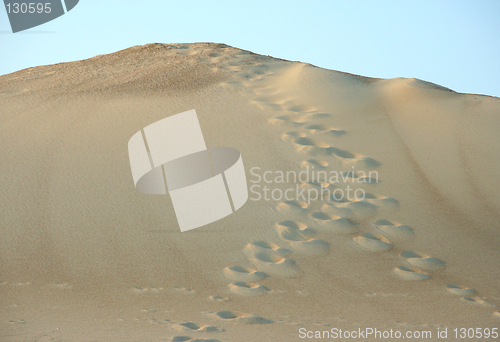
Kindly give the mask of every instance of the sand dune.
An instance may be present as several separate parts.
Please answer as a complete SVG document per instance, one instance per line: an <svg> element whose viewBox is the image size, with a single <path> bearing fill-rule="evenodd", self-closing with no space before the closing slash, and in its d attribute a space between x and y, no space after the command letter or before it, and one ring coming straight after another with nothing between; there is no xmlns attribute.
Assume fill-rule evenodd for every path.
<svg viewBox="0 0 500 342"><path fill-rule="evenodd" d="M2 238L0 242L0 341L301 341L300 331L353 330L373 328L384 331L431 331L434 341L438 330L448 329L449 341L455 328L491 328L500 327L500 182L500 99L492 97L460 93L419 79L373 79L263 56L222 44L200 43L192 44L149 44L81 61L31 68L0 77L0 139L1 143L0 206ZM169 196L139 194L134 188L126 145L132 135L153 122L195 108L208 146L231 146L242 153L251 199L235 214L203 227L180 233ZM313 172L318 177L279 183L279 172ZM300 192L311 195L328 190L322 198L301 197ZM333 171L342 182L331 179Z"/></svg>

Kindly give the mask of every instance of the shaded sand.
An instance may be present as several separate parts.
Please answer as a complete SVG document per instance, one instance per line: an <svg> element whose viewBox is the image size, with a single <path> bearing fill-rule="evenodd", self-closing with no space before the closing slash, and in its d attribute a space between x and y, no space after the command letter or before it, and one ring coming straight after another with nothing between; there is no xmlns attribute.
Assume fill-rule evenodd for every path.
<svg viewBox="0 0 500 342"><path fill-rule="evenodd" d="M374 327L380 330L421 331L448 328L491 328L500 326L500 216L500 99L492 97L456 93L448 89L416 79L372 79L263 56L221 44L143 45L82 61L32 68L0 77L0 228L0 341L300 341L299 328L309 331ZM336 170L346 181L339 184L327 179L307 179L296 183L267 184L274 190L296 189L364 190L364 199L326 197L315 200L300 198L255 201L255 193L237 213L198 229L180 234L169 196L142 195L133 188L126 143L134 133L157 120L195 108L208 146L229 146L241 151L250 187L264 171Z"/></svg>

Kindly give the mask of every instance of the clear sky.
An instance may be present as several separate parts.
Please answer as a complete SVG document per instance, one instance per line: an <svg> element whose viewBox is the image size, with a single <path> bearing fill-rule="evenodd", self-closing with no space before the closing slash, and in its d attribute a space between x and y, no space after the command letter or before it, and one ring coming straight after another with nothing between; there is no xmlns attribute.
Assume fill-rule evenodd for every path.
<svg viewBox="0 0 500 342"><path fill-rule="evenodd" d="M138 45L156 42L165 43L217 42L271 56L310 63L320 67L379 78L415 77L462 92L500 96L500 0L404 1L272 1L217 1L105 0L80 0L79 4L65 15L45 24L16 34L12 34L5 9L0 7L0 75L35 66L84 59Z"/></svg>

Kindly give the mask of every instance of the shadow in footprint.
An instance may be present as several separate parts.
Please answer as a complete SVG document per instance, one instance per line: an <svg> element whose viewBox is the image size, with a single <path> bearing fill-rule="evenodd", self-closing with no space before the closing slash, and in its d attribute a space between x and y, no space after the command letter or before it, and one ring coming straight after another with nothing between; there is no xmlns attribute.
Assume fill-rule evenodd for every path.
<svg viewBox="0 0 500 342"><path fill-rule="evenodd" d="M451 293L460 296L469 296L473 295L477 293L474 289L463 286L458 285L454 284L448 284L446 287L446 289Z"/></svg>
<svg viewBox="0 0 500 342"><path fill-rule="evenodd" d="M442 260L435 258L422 254L411 251L405 251L401 253L401 257L405 259L406 262L412 266L416 267L419 269L426 271L436 271L444 269L446 266L446 262Z"/></svg>
<svg viewBox="0 0 500 342"><path fill-rule="evenodd" d="M248 324L270 324L274 323L273 321L268 319L250 314L239 314L234 313L231 311L220 311L215 314L218 318L225 320Z"/></svg>
<svg viewBox="0 0 500 342"><path fill-rule="evenodd" d="M403 280L408 281L415 281L424 280L430 278L430 275L424 273L417 269L404 266L399 266L394 269L394 273Z"/></svg>
<svg viewBox="0 0 500 342"><path fill-rule="evenodd" d="M393 246L385 237L381 236L377 236L373 234L369 233L365 233L361 235L353 238L353 239L356 244L366 250L376 252L389 250Z"/></svg>
<svg viewBox="0 0 500 342"><path fill-rule="evenodd" d="M407 239L413 236L414 230L410 227L406 225L397 224L385 219L381 219L376 221L373 225L374 229L376 232L389 238L402 240Z"/></svg>
<svg viewBox="0 0 500 342"><path fill-rule="evenodd" d="M234 293L241 295L247 296L251 296L262 295L267 293L271 290L265 286L261 285L253 284L248 284L244 282L235 282L228 285L229 289Z"/></svg>
<svg viewBox="0 0 500 342"><path fill-rule="evenodd" d="M315 235L315 231L301 223L292 221L283 221L275 225L279 235L282 239L290 244L290 248L295 251L307 254L323 254L327 252L329 244L325 241L313 238L312 236Z"/></svg>
<svg viewBox="0 0 500 342"><path fill-rule="evenodd" d="M240 266L233 266L231 267L227 267L223 269L223 273L226 278L232 281L237 281L250 282L259 280L268 276L265 273L256 271L252 269L247 268Z"/></svg>

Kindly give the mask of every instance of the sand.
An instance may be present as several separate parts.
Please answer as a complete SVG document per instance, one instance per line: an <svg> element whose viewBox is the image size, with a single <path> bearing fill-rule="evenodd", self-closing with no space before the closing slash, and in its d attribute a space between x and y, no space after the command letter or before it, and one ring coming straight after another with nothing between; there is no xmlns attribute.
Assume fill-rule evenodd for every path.
<svg viewBox="0 0 500 342"><path fill-rule="evenodd" d="M500 158L500 98L460 93L417 79L373 79L263 56L222 44L198 43L194 44L149 44L81 61L31 68L0 77L0 228L0 341L303 341L319 332L341 329L352 332L369 328L400 333L430 331L434 340L448 328L448 340L456 340L454 328L500 328ZM195 108L208 146L231 146L241 152L251 193L248 202L234 214L206 226L181 233L168 195L144 195L134 189L126 145L133 134L153 122ZM363 199L262 198L265 184L277 195L289 189L306 191L320 188L365 191ZM312 171L336 172L341 181L312 180L283 183L275 181L280 172ZM267 171L268 183L257 179Z"/></svg>

